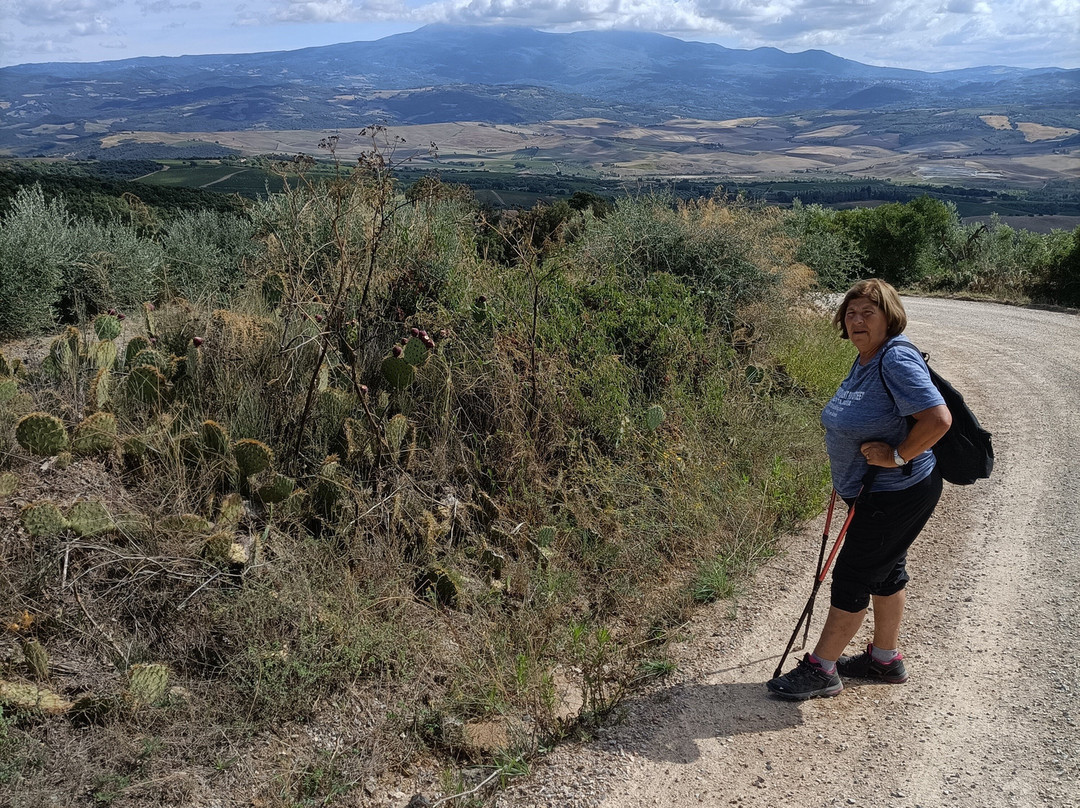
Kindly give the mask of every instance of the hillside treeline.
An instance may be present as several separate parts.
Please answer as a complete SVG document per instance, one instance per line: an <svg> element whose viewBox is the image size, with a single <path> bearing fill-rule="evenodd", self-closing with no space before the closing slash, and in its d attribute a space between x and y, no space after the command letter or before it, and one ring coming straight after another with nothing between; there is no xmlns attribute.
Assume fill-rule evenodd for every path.
<svg viewBox="0 0 1080 808"><path fill-rule="evenodd" d="M445 794L465 787L454 766L481 763L519 772L538 749L589 726L638 686L673 669L668 649L696 603L735 597L747 570L774 551L776 535L819 510L829 486L818 416L853 359L815 302L815 291L873 272L903 286L1066 298L1075 293L1077 237L961 227L949 205L928 200L856 211L761 208L717 198L683 203L664 196L610 201L585 195L520 213L484 211L466 189L428 179L401 189L377 148L355 172L318 183L296 173L287 190L235 210L166 211L129 197L113 218L79 216L36 186L20 188L0 221L0 331L5 339L44 333L49 340L7 342L0 357L0 596L1 635L0 776L15 804L202 804L227 794L268 805L328 804L387 772L414 772L434 755L450 773L435 785ZM265 756L274 737L288 739L288 766ZM75 679L50 676L58 664L78 672Z"/></svg>

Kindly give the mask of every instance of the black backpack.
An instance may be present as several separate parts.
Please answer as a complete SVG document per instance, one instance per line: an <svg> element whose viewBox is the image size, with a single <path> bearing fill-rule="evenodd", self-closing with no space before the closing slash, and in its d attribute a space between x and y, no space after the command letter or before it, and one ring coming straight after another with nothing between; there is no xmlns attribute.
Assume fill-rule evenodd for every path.
<svg viewBox="0 0 1080 808"><path fill-rule="evenodd" d="M920 351L934 385L941 394L952 416L952 424L949 430L933 447L937 467L943 479L957 485L967 485L989 477L993 468L994 456L990 433L981 427L977 418L965 402L963 397L952 385L928 365L929 355ZM895 405L895 400L886 382L880 361L879 370L883 387ZM885 353L891 345L886 345L882 352L882 362ZM909 416L909 422L915 420Z"/></svg>

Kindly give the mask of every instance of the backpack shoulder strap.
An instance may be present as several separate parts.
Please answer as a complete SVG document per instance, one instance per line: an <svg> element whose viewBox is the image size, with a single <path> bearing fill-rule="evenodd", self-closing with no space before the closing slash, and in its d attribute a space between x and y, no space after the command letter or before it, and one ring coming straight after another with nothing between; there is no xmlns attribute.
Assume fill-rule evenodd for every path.
<svg viewBox="0 0 1080 808"><path fill-rule="evenodd" d="M895 398L890 389L886 380L883 369L885 353L896 344L892 339L883 346L879 360L879 374L883 388L895 406ZM921 357L929 372L929 354L921 351L912 343L911 345Z"/></svg>

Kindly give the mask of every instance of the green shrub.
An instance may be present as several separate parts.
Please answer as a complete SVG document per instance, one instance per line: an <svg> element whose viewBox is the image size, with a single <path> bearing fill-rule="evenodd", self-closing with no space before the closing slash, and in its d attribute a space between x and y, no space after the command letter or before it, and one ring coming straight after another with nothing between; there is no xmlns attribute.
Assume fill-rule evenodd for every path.
<svg viewBox="0 0 1080 808"><path fill-rule="evenodd" d="M254 240L255 224L249 217L207 210L182 213L166 226L161 240L163 253L160 274L160 286L169 294L192 300L209 299L219 303L226 302L242 280L245 263L253 259L260 246Z"/></svg>
<svg viewBox="0 0 1080 808"><path fill-rule="evenodd" d="M21 187L0 222L0 336L9 337L37 333L53 326L55 322L54 306L59 302L61 283L75 254L73 219L65 210L60 200L45 201L40 186Z"/></svg>

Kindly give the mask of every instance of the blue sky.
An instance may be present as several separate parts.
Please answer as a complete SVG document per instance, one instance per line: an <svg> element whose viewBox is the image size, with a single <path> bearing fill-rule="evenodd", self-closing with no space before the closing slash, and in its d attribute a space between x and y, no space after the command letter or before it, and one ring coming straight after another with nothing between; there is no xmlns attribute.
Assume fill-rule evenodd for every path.
<svg viewBox="0 0 1080 808"><path fill-rule="evenodd" d="M464 24L510 24L557 32L612 29L649 31L737 48L770 46L791 52L817 48L865 63L934 70L997 64L1021 67L1080 67L1080 0L262 0L0 0L0 65L50 61L97 61L146 56L267 51L379 38L436 22Z"/></svg>

